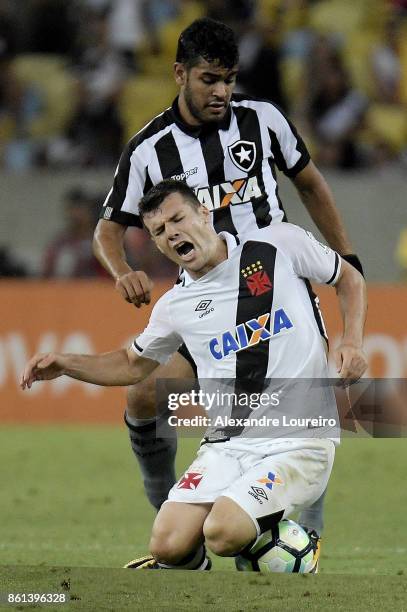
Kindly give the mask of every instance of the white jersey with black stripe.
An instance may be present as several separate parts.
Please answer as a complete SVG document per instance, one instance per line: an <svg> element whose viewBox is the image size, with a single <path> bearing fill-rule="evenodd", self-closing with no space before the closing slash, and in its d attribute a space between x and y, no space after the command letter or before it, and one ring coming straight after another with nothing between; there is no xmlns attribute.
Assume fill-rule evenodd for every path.
<svg viewBox="0 0 407 612"><path fill-rule="evenodd" d="M253 99L243 95L233 95L226 117L220 123L198 127L191 127L184 123L179 113L177 99L172 106L154 119L142 130L131 139L123 153L116 171L113 186L106 198L100 217L126 225L142 226L138 212L138 204L142 196L154 185L167 178L173 178L184 181L195 190L199 200L213 212L213 221L216 231L226 231L236 236L287 219L277 192L276 168L292 178L308 164L310 157L303 141L283 112L270 102Z"/></svg>
<svg viewBox="0 0 407 612"><path fill-rule="evenodd" d="M310 233L294 225L285 223L254 231L246 236L240 245L230 234L222 234L228 245L228 258L200 279L192 280L185 274L184 283L174 286L155 305L147 329L134 341L133 348L138 355L163 363L176 351L183 341L197 364L198 378L249 379L260 382L267 378L325 378L327 374L326 344L320 332L304 278L320 283L335 284L340 274L340 257L328 247L319 243Z"/></svg>
<svg viewBox="0 0 407 612"><path fill-rule="evenodd" d="M138 355L164 363L184 341L196 364L201 391L213 400L211 418L205 437L211 441L245 437L261 439L288 437L327 437L336 440L338 436L336 407L334 393L327 383L328 371L325 341L321 333L304 278L333 285L339 277L341 264L339 255L317 241L309 232L288 223L279 223L245 235L242 243L230 234L220 234L227 243L228 258L198 280L193 280L186 274L183 283L175 286L162 297L154 308L147 328L133 343L132 348ZM257 402L261 395L263 404L256 412L256 418L294 418L292 427L258 427L259 420L251 421L253 397ZM316 428L309 429L300 418L318 422ZM282 398L276 407L271 400L275 393ZM320 425L320 417L329 419ZM225 393L233 400L224 401Z"/></svg>

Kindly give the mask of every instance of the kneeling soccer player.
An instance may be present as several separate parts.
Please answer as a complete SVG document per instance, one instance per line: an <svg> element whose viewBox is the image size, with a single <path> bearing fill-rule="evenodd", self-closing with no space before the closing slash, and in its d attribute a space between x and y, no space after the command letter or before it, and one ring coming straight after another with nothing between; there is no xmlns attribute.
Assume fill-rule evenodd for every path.
<svg viewBox="0 0 407 612"><path fill-rule="evenodd" d="M335 285L340 303L344 329L341 342L333 354L339 376L345 385L357 380L367 368L362 346L366 306L365 282L359 272L303 229L287 223L252 231L240 244L231 234L214 232L208 210L199 203L193 191L184 183L167 179L154 187L140 202L139 209L145 225L158 248L185 270L183 281L167 292L155 305L148 326L130 347L102 355L40 354L33 357L26 366L21 382L23 390L37 380L48 380L63 375L100 385L130 385L142 379L168 358L184 341L197 366L199 380L234 380L236 392L252 392L270 388L271 379L323 379L328 377L326 340L319 313L315 313L304 279ZM297 510L310 505L321 495L327 484L333 464L336 433L329 427L317 427L310 438L308 425L300 424L293 437L243 436L245 427L235 430L222 425L210 427L195 461L170 492L154 523L150 546L152 557L138 566L187 569L206 569L208 565L203 541L216 555L236 556L272 525ZM212 304L207 316L200 317L196 307L205 299ZM327 404L334 406L334 395L327 390L325 397ZM275 411L276 407L266 406L264 412Z"/></svg>

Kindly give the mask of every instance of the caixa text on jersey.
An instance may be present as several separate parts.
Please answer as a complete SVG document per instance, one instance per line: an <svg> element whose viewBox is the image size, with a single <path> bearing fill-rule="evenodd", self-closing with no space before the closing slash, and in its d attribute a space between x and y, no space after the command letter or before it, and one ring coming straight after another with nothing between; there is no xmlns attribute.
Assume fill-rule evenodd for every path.
<svg viewBox="0 0 407 612"><path fill-rule="evenodd" d="M256 175L246 179L239 179L207 187L198 188L195 190L198 200L210 210L221 207L249 202L254 198L259 198L265 195L261 192Z"/></svg>
<svg viewBox="0 0 407 612"><path fill-rule="evenodd" d="M269 313L265 313L254 319L249 320L236 326L233 331L225 331L220 336L212 338L209 342L209 349L212 356L217 360L221 360L227 357L231 353L236 353L256 345L262 341L267 341L272 337L278 334L283 330L287 330L293 328L293 324L283 307Z"/></svg>

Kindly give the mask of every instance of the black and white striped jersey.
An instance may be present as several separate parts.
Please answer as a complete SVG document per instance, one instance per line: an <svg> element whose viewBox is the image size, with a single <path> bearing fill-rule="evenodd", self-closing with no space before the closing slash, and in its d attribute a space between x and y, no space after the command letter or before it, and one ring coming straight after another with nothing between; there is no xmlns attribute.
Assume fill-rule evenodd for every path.
<svg viewBox="0 0 407 612"><path fill-rule="evenodd" d="M213 211L213 220L216 231L226 231L234 235L246 233L286 219L278 193L276 177L276 168L292 178L308 164L310 157L305 145L294 127L281 111L272 103L237 94L233 96L226 116L219 124L193 128L185 124L180 117L177 98L171 107L155 118L131 139L121 157L116 171L113 185L103 205L100 217L128 226L142 226L138 212L138 204L142 196L154 185L164 179L173 178L185 181L194 189L200 202Z"/></svg>

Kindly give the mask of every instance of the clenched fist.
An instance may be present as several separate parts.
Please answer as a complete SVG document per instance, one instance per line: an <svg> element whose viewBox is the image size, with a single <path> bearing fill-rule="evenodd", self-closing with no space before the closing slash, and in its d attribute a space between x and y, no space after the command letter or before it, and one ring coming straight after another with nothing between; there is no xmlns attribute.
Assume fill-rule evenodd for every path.
<svg viewBox="0 0 407 612"><path fill-rule="evenodd" d="M361 347L351 345L342 342L333 352L336 369L341 380L341 386L345 387L357 382L367 369L368 364L364 353Z"/></svg>
<svg viewBox="0 0 407 612"><path fill-rule="evenodd" d="M151 300L151 291L153 286L152 282L145 272L141 271L132 271L124 274L117 278L115 286L117 290L127 302L132 303L138 308L143 304L149 304Z"/></svg>

